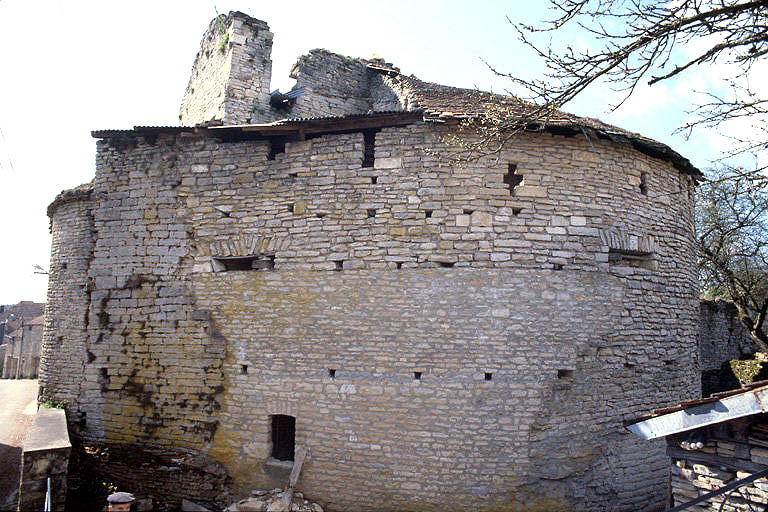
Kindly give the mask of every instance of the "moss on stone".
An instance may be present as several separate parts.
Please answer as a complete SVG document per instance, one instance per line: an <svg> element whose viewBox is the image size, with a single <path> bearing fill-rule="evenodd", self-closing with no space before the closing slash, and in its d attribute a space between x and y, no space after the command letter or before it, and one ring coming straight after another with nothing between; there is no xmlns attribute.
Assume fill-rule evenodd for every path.
<svg viewBox="0 0 768 512"><path fill-rule="evenodd" d="M752 383L761 370L763 365L760 361L754 360L731 360L729 364L734 375L735 375L742 387L746 386Z"/></svg>

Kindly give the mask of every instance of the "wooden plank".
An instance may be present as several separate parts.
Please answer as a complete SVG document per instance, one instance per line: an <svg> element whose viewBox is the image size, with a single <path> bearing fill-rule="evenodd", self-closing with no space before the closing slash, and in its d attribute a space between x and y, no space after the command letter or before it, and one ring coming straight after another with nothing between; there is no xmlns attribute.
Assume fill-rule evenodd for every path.
<svg viewBox="0 0 768 512"><path fill-rule="evenodd" d="M294 463L289 479L289 487L293 488L295 487L301 472L302 468L307 456L308 452L305 446L299 444L295 451L295 458Z"/></svg>
<svg viewBox="0 0 768 512"><path fill-rule="evenodd" d="M667 455L672 458L715 467L724 467L731 470L755 473L765 470L767 466L743 460L733 457L727 457L711 454L707 454L691 450L685 450L672 446L667 446Z"/></svg>

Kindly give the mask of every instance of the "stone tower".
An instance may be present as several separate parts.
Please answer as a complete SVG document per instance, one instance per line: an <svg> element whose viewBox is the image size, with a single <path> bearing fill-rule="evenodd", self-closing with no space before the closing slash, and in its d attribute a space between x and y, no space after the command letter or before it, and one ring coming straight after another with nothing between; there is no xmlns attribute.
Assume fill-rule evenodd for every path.
<svg viewBox="0 0 768 512"><path fill-rule="evenodd" d="M389 65L312 49L292 70L297 86L284 95L269 94L271 34L264 22L233 12L213 21L204 37L182 105L182 126L99 131L93 184L62 194L50 207L53 241L40 396L65 403L78 440L116 452L149 449L172 454L169 462L127 459L99 468L104 479L121 485L126 474L171 510L185 497L213 508L225 508L216 486L225 482L236 495L284 485L292 469L294 448L303 444L312 454L301 474L300 490L330 511L460 510L655 511L667 502L669 471L664 445L639 441L622 424L661 405L695 396L699 390L696 329L698 316L693 223L694 185L701 173L671 148L620 128L561 112L507 141L497 154L467 161L451 138L461 120L508 109L521 122L533 107L517 98L439 85L401 74Z"/></svg>

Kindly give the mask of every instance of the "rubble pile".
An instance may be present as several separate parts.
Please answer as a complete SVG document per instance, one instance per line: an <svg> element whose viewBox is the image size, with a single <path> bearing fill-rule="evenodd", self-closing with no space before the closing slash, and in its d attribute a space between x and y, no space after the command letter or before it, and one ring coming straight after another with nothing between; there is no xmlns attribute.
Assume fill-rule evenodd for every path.
<svg viewBox="0 0 768 512"><path fill-rule="evenodd" d="M229 506L225 512L324 512L323 506L303 498L302 492L294 492L290 504L286 503L286 493L289 492L279 488L268 491L253 491L249 497Z"/></svg>

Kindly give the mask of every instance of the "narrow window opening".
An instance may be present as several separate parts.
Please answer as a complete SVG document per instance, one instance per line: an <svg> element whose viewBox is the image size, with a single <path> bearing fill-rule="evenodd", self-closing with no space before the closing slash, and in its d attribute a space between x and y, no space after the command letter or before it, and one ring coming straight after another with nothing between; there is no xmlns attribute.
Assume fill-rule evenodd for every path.
<svg viewBox="0 0 768 512"><path fill-rule="evenodd" d="M474 210L470 209L463 209L463 214L466 215L472 215L474 212Z"/></svg>
<svg viewBox="0 0 768 512"><path fill-rule="evenodd" d="M364 144L363 151L362 167L369 168L374 166L375 154L375 137L378 130L372 129L363 131L363 140Z"/></svg>
<svg viewBox="0 0 768 512"><path fill-rule="evenodd" d="M521 213L522 209L522 208L517 207L519 208L512 208L512 210L513 216L517 216Z"/></svg>
<svg viewBox="0 0 768 512"><path fill-rule="evenodd" d="M288 174L289 178L291 178L293 179L298 177L298 173L294 172L292 172Z"/></svg>
<svg viewBox="0 0 768 512"><path fill-rule="evenodd" d="M372 218L376 216L376 209L367 209L367 214L368 218Z"/></svg>
<svg viewBox="0 0 768 512"><path fill-rule="evenodd" d="M336 271L340 271L343 270L343 265L344 261L342 260L335 260L334 262L335 266L334 270Z"/></svg>
<svg viewBox="0 0 768 512"><path fill-rule="evenodd" d="M297 204L293 203L292 204L288 206L287 210L291 213L295 214L296 212L296 205Z"/></svg>
<svg viewBox="0 0 768 512"><path fill-rule="evenodd" d="M653 268L653 253L651 252L625 249L609 248L608 260L611 265L627 266L652 270Z"/></svg>
<svg viewBox="0 0 768 512"><path fill-rule="evenodd" d="M401 269L402 268L402 264L404 263L400 262L396 262L396 267L397 269Z"/></svg>
<svg viewBox="0 0 768 512"><path fill-rule="evenodd" d="M371 176L371 184L377 184L378 178L377 176Z"/></svg>
<svg viewBox="0 0 768 512"><path fill-rule="evenodd" d="M431 218L432 216L433 211L431 210L425 210L425 218Z"/></svg>
<svg viewBox="0 0 768 512"><path fill-rule="evenodd" d="M455 263L456 262L440 262L440 266L446 268L450 268L454 267Z"/></svg>
<svg viewBox="0 0 768 512"><path fill-rule="evenodd" d="M522 183L524 178L522 174L517 174L517 164L511 163L508 166L508 172L504 175L503 182L508 185L509 190L509 194L513 196L515 195L515 188Z"/></svg>
<svg viewBox="0 0 768 512"><path fill-rule="evenodd" d="M484 375L484 380L487 381L491 381L492 379L492 372L485 372Z"/></svg>
<svg viewBox="0 0 768 512"><path fill-rule="evenodd" d="M414 373L413 371L413 376L414 380L421 380L422 374L423 373L419 371L415 371Z"/></svg>
<svg viewBox="0 0 768 512"><path fill-rule="evenodd" d="M284 153L285 151L285 141L271 140L270 143L269 151L267 159L270 160L275 160L277 154Z"/></svg>
<svg viewBox="0 0 768 512"><path fill-rule="evenodd" d="M322 212L317 212L316 215L317 218L324 218L327 214L328 213Z"/></svg>
<svg viewBox="0 0 768 512"><path fill-rule="evenodd" d="M636 365L626 362L625 361L624 366L625 368L630 369L634 367Z"/></svg>
<svg viewBox="0 0 768 512"><path fill-rule="evenodd" d="M244 375L248 373L248 365L243 364L240 369L240 373Z"/></svg>
<svg viewBox="0 0 768 512"><path fill-rule="evenodd" d="M639 189L642 195L647 195L647 173L645 172L641 172Z"/></svg>
<svg viewBox="0 0 768 512"><path fill-rule="evenodd" d="M563 265L558 263L557 263L553 265L553 269L556 271L560 271L563 269Z"/></svg>
<svg viewBox="0 0 768 512"><path fill-rule="evenodd" d="M573 372L572 370L562 369L558 369L557 372L557 378L560 379L570 378L572 376Z"/></svg>
<svg viewBox="0 0 768 512"><path fill-rule="evenodd" d="M246 257L237 257L215 258L215 261L222 265L225 271L244 271L253 269L253 263L257 256L248 256Z"/></svg>
<svg viewBox="0 0 768 512"><path fill-rule="evenodd" d="M275 267L275 254L260 254L241 257L230 257L214 258L215 265L219 267L220 271L239 271L262 270L273 270Z"/></svg>
<svg viewBox="0 0 768 512"><path fill-rule="evenodd" d="M328 369L328 376L333 379L336 377L336 369Z"/></svg>
<svg viewBox="0 0 768 512"><path fill-rule="evenodd" d="M663 361L665 365L670 366L668 365L673 365L674 363L674 361L672 360L665 360Z"/></svg>
<svg viewBox="0 0 768 512"><path fill-rule="evenodd" d="M293 461L295 449L295 418L287 415L273 415L271 418L272 434L272 458L283 461Z"/></svg>

